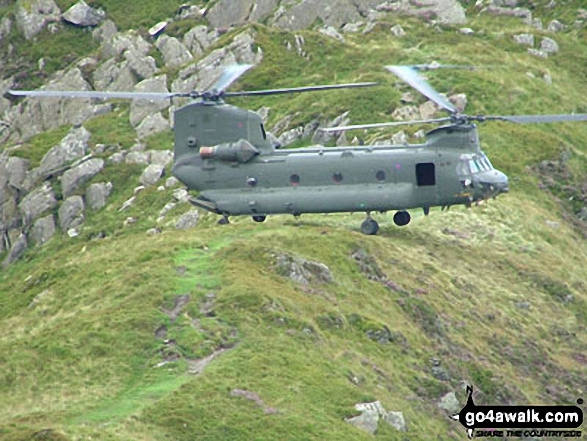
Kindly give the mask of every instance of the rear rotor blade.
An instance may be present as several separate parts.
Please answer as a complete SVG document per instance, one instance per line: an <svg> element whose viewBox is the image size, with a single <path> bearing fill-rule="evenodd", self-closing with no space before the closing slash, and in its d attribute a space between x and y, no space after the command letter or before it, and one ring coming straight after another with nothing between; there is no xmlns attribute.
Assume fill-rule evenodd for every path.
<svg viewBox="0 0 587 441"><path fill-rule="evenodd" d="M271 95L315 91L335 89L369 87L380 84L376 82L365 82L363 83L356 83L332 85L327 85L311 86L292 88L272 89L252 91L232 92L228 92L223 94L224 97L249 96Z"/></svg>
<svg viewBox="0 0 587 441"><path fill-rule="evenodd" d="M45 90L23 91L9 90L10 95L19 96L43 97L70 98L86 98L109 99L123 99L146 100L164 100L184 95L189 96L189 94L163 93L123 92L111 92L89 91L51 91Z"/></svg>
<svg viewBox="0 0 587 441"><path fill-rule="evenodd" d="M321 128L318 130L325 132L336 132L352 130L359 129L364 129L384 127L388 127L406 125L410 125L432 123L439 123L444 122L451 121L450 116L445 118L434 119L424 120L418 120L397 122L377 123L357 125L343 126L327 128Z"/></svg>
<svg viewBox="0 0 587 441"><path fill-rule="evenodd" d="M242 75L254 65L248 64L237 64L225 68L220 78L211 86L210 90L216 93L220 93L227 89L228 87Z"/></svg>
<svg viewBox="0 0 587 441"><path fill-rule="evenodd" d="M560 114L558 115L535 115L491 116L486 117L487 120L500 120L522 124L539 123L551 123L562 122L583 121L587 121L587 114Z"/></svg>
<svg viewBox="0 0 587 441"><path fill-rule="evenodd" d="M442 108L454 114L458 112L457 108L443 97L412 68L408 66L386 66L386 69L394 74L434 102Z"/></svg>

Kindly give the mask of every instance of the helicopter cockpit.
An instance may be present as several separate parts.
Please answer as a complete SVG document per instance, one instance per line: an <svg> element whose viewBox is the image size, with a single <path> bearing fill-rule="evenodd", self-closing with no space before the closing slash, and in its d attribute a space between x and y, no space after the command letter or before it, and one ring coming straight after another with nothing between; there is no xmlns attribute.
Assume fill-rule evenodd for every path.
<svg viewBox="0 0 587 441"><path fill-rule="evenodd" d="M473 191L474 199L477 200L503 193L508 191L508 181L505 174L493 168L491 163L485 154L481 153L467 154L461 156L457 166L457 172L460 178L460 181L463 187Z"/></svg>

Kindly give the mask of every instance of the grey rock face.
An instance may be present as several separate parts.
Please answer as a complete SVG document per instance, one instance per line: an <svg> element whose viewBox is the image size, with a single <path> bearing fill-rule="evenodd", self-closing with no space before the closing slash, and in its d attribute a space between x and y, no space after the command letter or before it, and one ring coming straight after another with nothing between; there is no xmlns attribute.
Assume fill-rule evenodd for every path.
<svg viewBox="0 0 587 441"><path fill-rule="evenodd" d="M71 229L79 226L83 223L84 217L84 204L81 196L73 196L66 199L62 204L58 211L59 226L64 233Z"/></svg>
<svg viewBox="0 0 587 441"><path fill-rule="evenodd" d="M125 159L125 163L130 164L134 164L149 165L151 157L151 152L131 151L126 155Z"/></svg>
<svg viewBox="0 0 587 441"><path fill-rule="evenodd" d="M370 410L366 410L360 415L349 419L346 421L358 428L367 432L374 435L377 430L380 417L379 413L376 411Z"/></svg>
<svg viewBox="0 0 587 441"><path fill-rule="evenodd" d="M164 166L156 164L151 164L144 170L140 178L140 181L145 187L153 185L160 179L164 176Z"/></svg>
<svg viewBox="0 0 587 441"><path fill-rule="evenodd" d="M92 184L87 190L85 196L86 203L90 209L94 210L98 210L106 205L106 200L110 194L112 189L112 182L106 183L100 183Z"/></svg>
<svg viewBox="0 0 587 441"><path fill-rule="evenodd" d="M540 50L544 51L550 54L559 52L559 45L552 39L545 37L543 39L541 43Z"/></svg>
<svg viewBox="0 0 587 441"><path fill-rule="evenodd" d="M88 153L88 143L92 134L83 127L73 128L59 144L53 147L46 153L41 162L39 169L39 174L45 176L57 170L73 160L78 159L84 156Z"/></svg>
<svg viewBox="0 0 587 441"><path fill-rule="evenodd" d="M159 133L166 130L170 128L169 122L164 118L160 112L154 114L149 116L142 121L136 129L138 139L143 139L154 134Z"/></svg>
<svg viewBox="0 0 587 441"><path fill-rule="evenodd" d="M163 56L166 66L171 67L178 67L194 59L193 56L183 44L175 37L170 37L166 35L163 35L157 39L156 44L157 48L159 49Z"/></svg>
<svg viewBox="0 0 587 441"><path fill-rule="evenodd" d="M13 244L7 256L1 265L5 268L12 264L22 256L28 247L27 237L22 233L17 240Z"/></svg>
<svg viewBox="0 0 587 441"><path fill-rule="evenodd" d="M173 160L173 152L169 150L150 150L151 156L150 160L151 164L156 164L160 165L164 167L168 166Z"/></svg>
<svg viewBox="0 0 587 441"><path fill-rule="evenodd" d="M534 46L534 36L531 34L521 34L517 35L514 35L514 40L516 43L532 47Z"/></svg>
<svg viewBox="0 0 587 441"><path fill-rule="evenodd" d="M51 185L49 183L45 183L42 187L36 189L23 198L19 205L19 209L23 216L25 224L29 225L44 213L57 207L57 201Z"/></svg>
<svg viewBox="0 0 587 441"><path fill-rule="evenodd" d="M40 246L44 244L51 239L54 235L56 231L56 226L54 216L53 214L44 217L39 219L35 222L31 231L30 236L35 245Z"/></svg>
<svg viewBox="0 0 587 441"><path fill-rule="evenodd" d="M190 229L196 227L199 219L199 214L197 210L191 210L181 216L178 220L175 227L179 230L183 230Z"/></svg>
<svg viewBox="0 0 587 441"><path fill-rule="evenodd" d="M287 277L296 282L306 285L313 283L330 283L333 279L332 275L328 267L323 263L307 260L297 256L279 253L274 256L275 260L275 267L278 274Z"/></svg>
<svg viewBox="0 0 587 441"><path fill-rule="evenodd" d="M216 41L220 37L220 33L214 28L211 29L204 25L200 25L193 28L184 35L183 42L184 46L194 54L199 55Z"/></svg>
<svg viewBox="0 0 587 441"><path fill-rule="evenodd" d="M29 165L29 161L21 158L15 157L10 157L7 163L6 169L7 173L8 183L11 186L15 188L21 188L26 176Z"/></svg>
<svg viewBox="0 0 587 441"><path fill-rule="evenodd" d="M112 107L108 104L102 104L94 105L91 100L87 99L52 98L48 99L26 98L23 102L15 106L8 112L7 117L11 125L11 135L14 140L25 140L39 133L56 128L63 125L80 125L89 118L108 112ZM56 74L57 79L41 89L46 90L74 90L87 91L92 90L91 86L86 82L78 68L74 68L68 71Z"/></svg>
<svg viewBox="0 0 587 441"><path fill-rule="evenodd" d="M206 57L196 64L193 64L180 71L178 79L173 82L172 87L172 92L190 92L194 90L208 90L220 76L225 66L231 65L236 63L257 64L262 60L263 55L260 48L254 49L254 31L245 31L235 37L231 43L224 47L213 51Z"/></svg>
<svg viewBox="0 0 587 441"><path fill-rule="evenodd" d="M118 33L111 37L104 40L102 44L102 50L105 58L114 58L124 54L125 51L130 50L138 54L145 56L147 56L152 47L152 45L136 32L132 30L124 33Z"/></svg>
<svg viewBox="0 0 587 441"><path fill-rule="evenodd" d="M131 104L130 115L130 122L133 127L137 126L147 117L168 107L170 103L166 100L151 101L145 100L133 100ZM134 89L134 92L158 92L165 93L169 92L167 88L167 76L165 75L164 75L150 79L144 80L137 84Z"/></svg>
<svg viewBox="0 0 587 441"><path fill-rule="evenodd" d="M402 412L389 412L384 416L384 421L386 422L399 431L403 432L407 431L405 420Z"/></svg>
<svg viewBox="0 0 587 441"><path fill-rule="evenodd" d="M457 414L461 410L462 406L459 402L454 392L449 392L441 398L440 402L438 403L438 407L446 411L450 415Z"/></svg>
<svg viewBox="0 0 587 441"><path fill-rule="evenodd" d="M64 173L62 179L62 191L64 197L68 197L86 182L98 174L104 167L104 160L97 158L93 158L69 170Z"/></svg>
<svg viewBox="0 0 587 441"><path fill-rule="evenodd" d="M104 11L92 8L86 4L84 0L81 0L65 12L61 18L66 21L75 25L84 27L97 26L104 20L106 15Z"/></svg>
<svg viewBox="0 0 587 441"><path fill-rule="evenodd" d="M45 28L50 22L58 22L61 17L61 11L53 0L32 0L34 1L19 0L17 11L15 15L18 28L22 31L27 40L31 39Z"/></svg>
<svg viewBox="0 0 587 441"><path fill-rule="evenodd" d="M345 42L345 40L343 36L333 27L332 26L328 26L319 30L321 33L331 38L333 38L343 43Z"/></svg>
<svg viewBox="0 0 587 441"><path fill-rule="evenodd" d="M113 57L101 65L94 71L94 83L96 90L119 91L128 91L133 89L137 81L137 79L131 68L130 62L126 61L127 62L118 63Z"/></svg>
<svg viewBox="0 0 587 441"><path fill-rule="evenodd" d="M115 36L118 32L117 28L115 24L112 20L105 20L98 28L94 30L92 34L94 39L100 43L106 42Z"/></svg>
<svg viewBox="0 0 587 441"><path fill-rule="evenodd" d="M554 33L563 31L567 28L564 24L557 20L552 20L549 24L547 30Z"/></svg>
<svg viewBox="0 0 587 441"><path fill-rule="evenodd" d="M236 2L231 0L220 0L209 10L206 16L209 22L215 27L228 27L232 25L252 21L259 21L268 16L277 6L277 0L240 0Z"/></svg>

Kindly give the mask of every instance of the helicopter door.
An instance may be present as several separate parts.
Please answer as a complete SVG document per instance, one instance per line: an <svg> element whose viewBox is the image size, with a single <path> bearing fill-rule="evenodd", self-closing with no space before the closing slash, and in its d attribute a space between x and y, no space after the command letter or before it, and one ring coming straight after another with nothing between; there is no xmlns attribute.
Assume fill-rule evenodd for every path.
<svg viewBox="0 0 587 441"><path fill-rule="evenodd" d="M437 198L437 175L436 164L433 162L424 162L420 163L417 163L415 167L416 183L415 190L417 206L435 205Z"/></svg>

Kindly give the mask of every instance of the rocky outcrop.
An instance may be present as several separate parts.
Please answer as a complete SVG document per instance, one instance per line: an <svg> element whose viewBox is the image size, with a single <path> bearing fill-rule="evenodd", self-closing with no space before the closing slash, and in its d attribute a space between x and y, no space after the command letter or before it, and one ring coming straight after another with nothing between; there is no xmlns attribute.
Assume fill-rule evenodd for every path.
<svg viewBox="0 0 587 441"><path fill-rule="evenodd" d="M93 158L69 170L64 173L61 181L63 196L67 197L74 193L78 188L98 174L103 169L105 164L103 159Z"/></svg>
<svg viewBox="0 0 587 441"><path fill-rule="evenodd" d="M51 148L44 156L39 167L39 175L46 176L60 169L67 164L88 154L88 145L91 135L83 126L71 129L67 136L57 145Z"/></svg>
<svg viewBox="0 0 587 441"><path fill-rule="evenodd" d="M28 246L28 242L26 236L22 233L15 242L11 248L8 254L2 264L3 267L5 268L17 260L23 255L26 250Z"/></svg>
<svg viewBox="0 0 587 441"><path fill-rule="evenodd" d="M200 55L220 37L220 33L217 29L202 25L198 25L186 33L183 38L183 45L195 55Z"/></svg>
<svg viewBox="0 0 587 441"><path fill-rule="evenodd" d="M277 273L294 281L301 284L306 285L317 283L329 283L333 281L333 278L329 268L325 264L304 259L298 256L281 253L273 254L275 262L275 268Z"/></svg>
<svg viewBox="0 0 587 441"><path fill-rule="evenodd" d="M59 226L64 233L73 228L79 227L83 223L84 217L84 203L81 196L73 196L68 198L63 202L58 211Z"/></svg>
<svg viewBox="0 0 587 441"><path fill-rule="evenodd" d="M79 125L91 118L109 112L111 108L111 104L93 104L92 100L86 99L54 98L28 98L8 111L6 117L10 125L11 141L25 140L33 136L48 130L54 129L63 125ZM80 70L76 67L64 72L56 73L56 79L41 89L46 90L74 90L87 91L92 90L91 86L86 82Z"/></svg>
<svg viewBox="0 0 587 441"><path fill-rule="evenodd" d="M99 25L104 20L106 15L104 11L100 9L95 9L89 6L84 0L81 0L65 12L62 17L64 21L82 27L93 27Z"/></svg>
<svg viewBox="0 0 587 441"><path fill-rule="evenodd" d="M209 89L219 77L226 66L238 63L249 64L257 64L262 60L263 54L260 48L255 47L254 35L253 31L248 30L237 35L230 44L222 48L214 50L210 54L200 61L185 68L179 72L178 78L172 83L172 92L190 92L196 90L201 91Z"/></svg>
<svg viewBox="0 0 587 441"><path fill-rule="evenodd" d="M165 100L150 101L144 100L134 100L131 102L130 117L130 122L133 127L137 127L145 118L162 110L169 107L169 101ZM167 86L167 75L163 75L153 78L144 80L136 85L133 92L152 92L165 93L169 92Z"/></svg>
<svg viewBox="0 0 587 441"><path fill-rule="evenodd" d="M176 224L176 229L180 230L184 230L194 228L197 226L199 219L199 214L197 210L191 210L181 216L178 220Z"/></svg>
<svg viewBox="0 0 587 441"><path fill-rule="evenodd" d="M17 10L15 16L17 26L24 35L27 40L31 39L44 29L49 23L61 21L61 11L53 0L18 0Z"/></svg>
<svg viewBox="0 0 587 441"><path fill-rule="evenodd" d="M164 166L156 164L151 164L144 170L140 178L140 181L145 187L153 185L160 179L164 176Z"/></svg>
<svg viewBox="0 0 587 441"><path fill-rule="evenodd" d="M23 198L19 205L19 209L22 215L25 225L30 225L43 214L57 207L58 203L50 183L46 182L40 187L36 189Z"/></svg>
<svg viewBox="0 0 587 441"><path fill-rule="evenodd" d="M90 185L86 191L85 196L86 203L89 208L93 210L98 210L106 205L106 200L110 194L112 190L112 182L106 183L97 183Z"/></svg>
<svg viewBox="0 0 587 441"><path fill-rule="evenodd" d="M368 403L358 403L354 408L362 413L355 417L347 419L346 421L360 429L361 429L373 435L377 431L380 419L384 421L399 431L406 432L407 430L406 424L402 412L387 412L383 406L379 401Z"/></svg>
<svg viewBox="0 0 587 441"><path fill-rule="evenodd" d="M30 233L30 237L35 245L39 246L44 244L48 241L55 235L56 229L55 219L53 214L48 215L48 216L38 219L34 224Z"/></svg>
<svg viewBox="0 0 587 441"><path fill-rule="evenodd" d="M216 27L228 27L233 25L251 21L255 22L260 21L267 17L278 5L278 0L262 0L258 1L248 0L241 0L237 1L229 0L220 0L209 10L206 16L209 22Z"/></svg>
<svg viewBox="0 0 587 441"><path fill-rule="evenodd" d="M142 121L140 125L136 129L138 139L144 139L154 134L159 133L166 130L170 128L170 124L163 116L160 111L154 114L149 116Z"/></svg>
<svg viewBox="0 0 587 441"><path fill-rule="evenodd" d="M157 39L156 44L157 47L163 56L166 67L178 67L193 60L193 56L183 44L176 38L163 35Z"/></svg>

